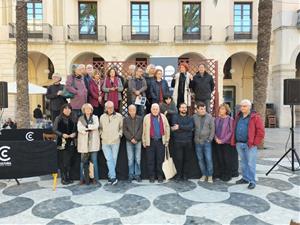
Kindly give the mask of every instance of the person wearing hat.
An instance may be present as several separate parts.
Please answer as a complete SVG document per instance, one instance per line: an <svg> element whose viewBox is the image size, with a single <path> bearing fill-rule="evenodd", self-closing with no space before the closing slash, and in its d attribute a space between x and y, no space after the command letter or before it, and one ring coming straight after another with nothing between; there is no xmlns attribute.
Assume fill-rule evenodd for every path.
<svg viewBox="0 0 300 225"><path fill-rule="evenodd" d="M64 87L65 86L60 83L62 79L60 75L58 73L54 73L52 76L53 84L49 86L48 85L46 96L46 98L50 100L50 106L51 120L53 123L55 119L60 113L61 106L68 102L67 101L62 95L62 91Z"/></svg>

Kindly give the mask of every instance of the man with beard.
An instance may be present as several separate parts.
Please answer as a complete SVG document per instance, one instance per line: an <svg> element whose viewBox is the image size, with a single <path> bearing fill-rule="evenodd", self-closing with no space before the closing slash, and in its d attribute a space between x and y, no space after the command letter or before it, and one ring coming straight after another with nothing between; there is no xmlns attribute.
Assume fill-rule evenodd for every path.
<svg viewBox="0 0 300 225"><path fill-rule="evenodd" d="M192 150L193 136L194 122L192 117L187 114L187 106L184 102L179 105L179 114L174 115L172 122L171 130L173 131L174 143L174 154L176 170L177 170L176 181L187 180L188 176L187 171L188 173L188 166L192 157Z"/></svg>

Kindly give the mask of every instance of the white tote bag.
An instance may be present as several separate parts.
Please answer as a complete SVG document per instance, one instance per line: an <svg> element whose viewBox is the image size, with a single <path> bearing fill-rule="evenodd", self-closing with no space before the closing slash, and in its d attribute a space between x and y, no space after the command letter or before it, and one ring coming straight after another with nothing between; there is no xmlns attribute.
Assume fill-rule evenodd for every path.
<svg viewBox="0 0 300 225"><path fill-rule="evenodd" d="M168 180L175 176L177 172L173 160L170 156L169 149L168 147L165 147L165 157L164 161L162 165L162 169L164 173L166 180Z"/></svg>

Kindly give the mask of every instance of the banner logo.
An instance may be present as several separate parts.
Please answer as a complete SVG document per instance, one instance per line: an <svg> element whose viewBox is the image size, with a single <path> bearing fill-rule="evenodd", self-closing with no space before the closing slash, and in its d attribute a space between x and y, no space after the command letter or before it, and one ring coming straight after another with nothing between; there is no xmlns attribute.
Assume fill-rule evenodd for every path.
<svg viewBox="0 0 300 225"><path fill-rule="evenodd" d="M34 138L32 136L34 133L30 131L31 132L26 133L25 137L27 141L34 141Z"/></svg>
<svg viewBox="0 0 300 225"><path fill-rule="evenodd" d="M8 150L12 149L8 146L3 146L1 147L0 148L0 166L11 166L11 161L10 163L11 158L8 154Z"/></svg>

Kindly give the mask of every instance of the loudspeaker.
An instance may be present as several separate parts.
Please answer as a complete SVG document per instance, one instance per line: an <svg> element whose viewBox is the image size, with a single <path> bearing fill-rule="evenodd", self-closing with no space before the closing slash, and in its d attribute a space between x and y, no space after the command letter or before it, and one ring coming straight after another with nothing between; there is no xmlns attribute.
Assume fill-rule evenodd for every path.
<svg viewBox="0 0 300 225"><path fill-rule="evenodd" d="M300 79L285 79L284 82L284 105L300 105Z"/></svg>
<svg viewBox="0 0 300 225"><path fill-rule="evenodd" d="M7 82L0 81L0 108L8 108L8 97Z"/></svg>

